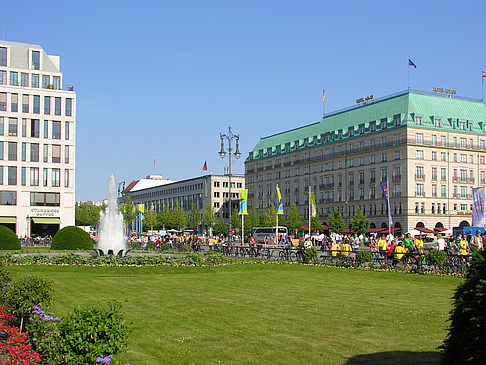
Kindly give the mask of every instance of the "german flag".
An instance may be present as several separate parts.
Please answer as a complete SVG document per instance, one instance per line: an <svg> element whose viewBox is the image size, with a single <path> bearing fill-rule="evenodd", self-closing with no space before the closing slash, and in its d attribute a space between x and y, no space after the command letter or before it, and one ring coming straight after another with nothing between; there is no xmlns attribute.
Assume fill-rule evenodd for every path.
<svg viewBox="0 0 486 365"><path fill-rule="evenodd" d="M202 166L202 171L207 171L207 161L205 161L203 167Z"/></svg>

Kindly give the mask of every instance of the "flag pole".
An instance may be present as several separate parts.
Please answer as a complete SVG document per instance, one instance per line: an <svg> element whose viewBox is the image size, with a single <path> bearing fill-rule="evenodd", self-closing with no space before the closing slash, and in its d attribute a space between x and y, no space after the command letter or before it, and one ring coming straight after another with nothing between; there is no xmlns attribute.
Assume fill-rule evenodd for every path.
<svg viewBox="0 0 486 365"><path fill-rule="evenodd" d="M390 192L389 188L388 179L387 180L387 191L388 207L389 215L388 213L389 223L389 237L391 234L391 211L390 196Z"/></svg>
<svg viewBox="0 0 486 365"><path fill-rule="evenodd" d="M323 120L325 116L325 89L323 89Z"/></svg>
<svg viewBox="0 0 486 365"><path fill-rule="evenodd" d="M242 239L241 243L244 247L244 214L241 214L242 218L242 237L241 235Z"/></svg>
<svg viewBox="0 0 486 365"><path fill-rule="evenodd" d="M410 64L408 64L408 90L410 90Z"/></svg>
<svg viewBox="0 0 486 365"><path fill-rule="evenodd" d="M484 77L485 77L483 73L482 78L482 101L484 104Z"/></svg>
<svg viewBox="0 0 486 365"><path fill-rule="evenodd" d="M276 244L278 244L278 214L279 216L278 212L280 204L279 200L277 203L276 216ZM278 184L276 184L276 191L278 191ZM277 198L278 200L278 195Z"/></svg>
<svg viewBox="0 0 486 365"><path fill-rule="evenodd" d="M309 240L311 236L311 187L309 184L309 200L308 198L309 202Z"/></svg>

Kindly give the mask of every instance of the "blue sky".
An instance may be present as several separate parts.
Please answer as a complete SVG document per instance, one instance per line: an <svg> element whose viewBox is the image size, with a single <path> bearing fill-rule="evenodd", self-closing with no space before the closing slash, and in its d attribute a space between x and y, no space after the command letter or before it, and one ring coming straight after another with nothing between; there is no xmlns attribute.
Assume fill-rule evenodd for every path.
<svg viewBox="0 0 486 365"><path fill-rule="evenodd" d="M481 98L481 70L486 70L485 28L483 24L486 2L480 1L334 1L115 1L57 1L37 2L17 0L2 4L3 17L0 24L5 40L40 44L49 54L60 55L65 84L74 85L77 95L76 200L97 200L105 198L107 177L114 172L118 181L129 182L155 172L169 179L182 179L199 176L205 160L211 173L222 173L228 161L219 159L219 132L226 132L229 125L240 135L240 147L243 157L233 165L233 171L243 173L245 158L261 137L320 120L322 110L322 89L326 88L326 112L354 105L357 98L368 95L384 96L407 88L407 61L410 57L417 66L412 72L412 88L431 91L434 86L455 89L459 95Z"/></svg>

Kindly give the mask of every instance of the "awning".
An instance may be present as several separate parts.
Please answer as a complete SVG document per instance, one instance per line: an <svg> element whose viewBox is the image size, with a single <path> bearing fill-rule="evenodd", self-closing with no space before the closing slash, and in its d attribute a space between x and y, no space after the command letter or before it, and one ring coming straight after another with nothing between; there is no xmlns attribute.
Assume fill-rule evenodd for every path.
<svg viewBox="0 0 486 365"><path fill-rule="evenodd" d="M446 231L448 229L441 227L435 227L434 230L440 232Z"/></svg>
<svg viewBox="0 0 486 365"><path fill-rule="evenodd" d="M376 233L381 231L385 228L370 228L368 231L368 233Z"/></svg>
<svg viewBox="0 0 486 365"><path fill-rule="evenodd" d="M324 225L322 225L322 226L324 230L328 230L329 229L328 226Z"/></svg>
<svg viewBox="0 0 486 365"><path fill-rule="evenodd" d="M60 218L54 217L32 217L33 222L37 224L59 224L61 223Z"/></svg>
<svg viewBox="0 0 486 365"><path fill-rule="evenodd" d="M302 228L306 230L310 229L309 228L309 226L307 225L302 225Z"/></svg>
<svg viewBox="0 0 486 365"><path fill-rule="evenodd" d="M18 223L16 221L16 217L0 217L0 223L10 224L14 224Z"/></svg>
<svg viewBox="0 0 486 365"><path fill-rule="evenodd" d="M349 233L353 233L354 231L350 229L347 229L345 230L341 233L345 233L345 234Z"/></svg>
<svg viewBox="0 0 486 365"><path fill-rule="evenodd" d="M427 228L417 227L416 226L416 230L417 230L423 233L430 234L436 234L436 232Z"/></svg>

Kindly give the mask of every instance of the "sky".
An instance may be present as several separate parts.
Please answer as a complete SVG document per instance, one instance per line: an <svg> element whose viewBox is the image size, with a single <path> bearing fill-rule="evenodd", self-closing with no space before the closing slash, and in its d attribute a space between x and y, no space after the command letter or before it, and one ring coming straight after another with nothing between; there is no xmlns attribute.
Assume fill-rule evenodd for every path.
<svg viewBox="0 0 486 365"><path fill-rule="evenodd" d="M76 200L102 201L107 194L107 182L110 174L114 174L118 182L128 183L151 174L161 174L164 178L178 180L199 176L205 161L211 174L222 174L229 161L219 157L220 144L219 133L227 133L229 125L239 135L242 157L233 163L233 173L244 173L244 161L260 138L321 120L322 114L322 88L326 90L325 110L329 112L354 105L356 99L372 94L379 97L407 89L409 57L418 67L411 70L412 89L431 91L435 86L457 90L457 95L481 98L481 71L486 69L485 28L483 24L486 2L477 0L453 1L261 1L146 1L34 1L17 0L2 3L1 34L4 40L38 44L49 54L60 56L65 85L74 85L77 97L76 134Z"/></svg>

